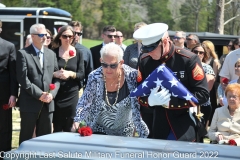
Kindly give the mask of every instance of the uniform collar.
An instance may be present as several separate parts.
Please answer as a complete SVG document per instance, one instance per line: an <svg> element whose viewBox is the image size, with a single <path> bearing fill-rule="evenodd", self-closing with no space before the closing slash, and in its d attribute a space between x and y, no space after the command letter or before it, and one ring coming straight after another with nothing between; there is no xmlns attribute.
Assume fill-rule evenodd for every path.
<svg viewBox="0 0 240 160"><path fill-rule="evenodd" d="M165 62L173 56L175 48L173 44L174 43L169 42L170 44L170 49L166 54L162 55L161 59L160 60L164 62Z"/></svg>

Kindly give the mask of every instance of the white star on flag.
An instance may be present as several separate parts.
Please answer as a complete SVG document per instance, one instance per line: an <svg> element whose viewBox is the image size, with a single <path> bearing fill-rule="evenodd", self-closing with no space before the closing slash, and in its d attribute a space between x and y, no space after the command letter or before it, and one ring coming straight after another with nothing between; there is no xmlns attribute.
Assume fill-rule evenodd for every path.
<svg viewBox="0 0 240 160"><path fill-rule="evenodd" d="M179 96L177 95L175 95L172 91L172 96L175 97Z"/></svg>
<svg viewBox="0 0 240 160"><path fill-rule="evenodd" d="M163 71L164 66L160 66L157 68L157 72L161 71L164 72L164 69Z"/></svg>
<svg viewBox="0 0 240 160"><path fill-rule="evenodd" d="M187 100L192 100L190 99L194 96L192 96L188 93L187 92L187 96L182 96Z"/></svg>
<svg viewBox="0 0 240 160"><path fill-rule="evenodd" d="M157 77L157 81L154 81L155 84L156 82L156 88L158 86L162 86L162 82L164 81L158 79Z"/></svg>
<svg viewBox="0 0 240 160"><path fill-rule="evenodd" d="M171 87L176 86L177 86L178 81L173 78L171 81L168 81L171 83Z"/></svg>
<svg viewBox="0 0 240 160"><path fill-rule="evenodd" d="M142 84L142 88L147 87L149 87L147 85L148 81L144 81Z"/></svg>

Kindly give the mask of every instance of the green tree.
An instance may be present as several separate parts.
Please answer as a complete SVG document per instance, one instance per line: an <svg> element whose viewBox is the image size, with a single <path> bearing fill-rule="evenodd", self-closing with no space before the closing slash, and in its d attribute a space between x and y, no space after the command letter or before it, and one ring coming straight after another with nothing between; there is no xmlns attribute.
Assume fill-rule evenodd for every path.
<svg viewBox="0 0 240 160"><path fill-rule="evenodd" d="M152 23L161 22L165 23L169 25L169 28L173 28L174 23L175 23L172 17L170 10L168 8L168 0L150 0L152 1L146 0L145 2L146 8L147 6L148 16L147 23Z"/></svg>
<svg viewBox="0 0 240 160"><path fill-rule="evenodd" d="M180 11L180 12L183 17L181 18L180 25L181 30L183 30L189 32L193 32L206 31L208 27L207 20L208 22L209 16L207 8L208 9L209 9L209 5L208 0L186 0L184 4L181 6Z"/></svg>

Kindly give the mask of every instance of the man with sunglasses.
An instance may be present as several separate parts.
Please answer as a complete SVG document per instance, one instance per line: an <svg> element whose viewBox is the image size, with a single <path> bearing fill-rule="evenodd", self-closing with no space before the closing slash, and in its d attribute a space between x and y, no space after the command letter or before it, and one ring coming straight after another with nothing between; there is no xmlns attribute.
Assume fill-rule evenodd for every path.
<svg viewBox="0 0 240 160"><path fill-rule="evenodd" d="M187 49L184 45L186 38L186 33L182 31L176 31L175 36L173 38L174 45L181 48Z"/></svg>
<svg viewBox="0 0 240 160"><path fill-rule="evenodd" d="M199 37L197 35L193 34L189 34L186 39L187 41L187 47L190 51L196 44L200 43Z"/></svg>
<svg viewBox="0 0 240 160"><path fill-rule="evenodd" d="M134 32L133 37L138 40L142 40L142 47L141 49L142 53L139 59L138 66L138 76L137 81L139 85L158 67L162 64L164 64L171 69L179 81L195 96L199 103L200 104L194 104L193 102L183 99L178 98L174 95L170 95L169 91L164 89L160 91L153 89L151 94L149 96L139 97L139 102L141 106L141 114L143 119L149 127L152 138L159 139L177 140L184 141L196 141L195 125L196 121L192 116L192 109L197 109L194 106L207 102L209 98L209 93L207 87L207 83L200 60L197 55L194 54L187 50L175 47L169 40L168 29L168 25L163 23L154 23L141 28ZM153 114L151 115L149 110L153 110Z"/></svg>
<svg viewBox="0 0 240 160"><path fill-rule="evenodd" d="M94 69L96 69L101 66L100 59L100 51L102 47L106 44L110 43L115 42L116 34L116 28L114 26L110 25L106 26L105 26L102 31L102 35L101 36L103 40L103 43L99 45L95 46L91 48L90 49L92 54L93 62Z"/></svg>
<svg viewBox="0 0 240 160"><path fill-rule="evenodd" d="M52 121L54 108L54 104L53 100L56 95L60 85L58 79L53 79L53 75L54 71L59 71L58 67L56 55L53 51L43 46L47 35L45 26L42 24L35 24L30 27L30 32L32 39L32 44L29 46L20 50L17 52L16 67L16 73L17 79L20 85L20 94L18 100L18 105L20 109L21 123L20 122L21 129L19 139L19 145L24 141L32 138L33 132L36 125L36 137L41 136L46 134L50 134L52 130ZM49 85L52 83L56 84L54 89L50 91Z"/></svg>
<svg viewBox="0 0 240 160"><path fill-rule="evenodd" d="M82 27L81 22L77 21L72 21L68 23L70 24L69 25L73 27L73 29L75 32L75 42L76 40L75 48L81 52L82 52L83 57L84 61L85 76L84 80L81 81L81 87L85 88L87 82L88 76L93 70L93 65L92 54L90 50L84 46L79 43L80 36L82 36L82 31L83 25Z"/></svg>
<svg viewBox="0 0 240 160"><path fill-rule="evenodd" d="M127 46L124 44L123 43L124 38L122 32L121 31L117 31L116 34L116 36L115 43L119 45L123 50L124 52Z"/></svg>

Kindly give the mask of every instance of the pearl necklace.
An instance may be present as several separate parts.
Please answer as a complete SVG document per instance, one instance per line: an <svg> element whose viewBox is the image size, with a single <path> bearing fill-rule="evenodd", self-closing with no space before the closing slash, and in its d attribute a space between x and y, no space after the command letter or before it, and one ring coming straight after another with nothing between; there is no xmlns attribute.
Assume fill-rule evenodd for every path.
<svg viewBox="0 0 240 160"><path fill-rule="evenodd" d="M119 91L120 90L120 86L121 74L120 74L118 78L118 86L116 98L114 104L112 105L109 103L108 94L106 83L106 77L104 76L105 90L106 94L105 92L106 101L108 106L113 106L117 103Z"/></svg>

